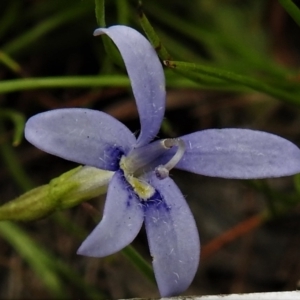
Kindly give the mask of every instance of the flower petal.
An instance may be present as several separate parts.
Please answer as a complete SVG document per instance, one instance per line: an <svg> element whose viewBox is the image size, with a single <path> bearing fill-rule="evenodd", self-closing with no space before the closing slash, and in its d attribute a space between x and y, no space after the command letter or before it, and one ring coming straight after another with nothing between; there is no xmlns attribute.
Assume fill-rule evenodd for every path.
<svg viewBox="0 0 300 300"><path fill-rule="evenodd" d="M136 142L134 135L122 123L110 116L102 112L94 110L77 108L71 108L69 109L59 109L41 113L32 117L27 121L25 129L25 136L28 141L40 149L44 151L71 161L111 171L118 169L118 162L121 155L128 152Z"/></svg>
<svg viewBox="0 0 300 300"><path fill-rule="evenodd" d="M133 92L139 113L141 126L141 132L137 142L137 146L141 146L146 144L156 136L160 128L163 118L165 110L165 101L166 97L165 86L165 79L162 66L155 51L147 39L137 31L127 26L117 25L106 29L100 28L95 31L94 35L106 34L111 38L118 48L123 58L131 83Z"/></svg>
<svg viewBox="0 0 300 300"><path fill-rule="evenodd" d="M269 133L258 131L243 129L211 129L193 133L182 137L186 144L186 151L181 161L177 164L176 168L204 175L216 177L244 179L249 179L288 176L300 172L300 151L298 147L289 141L275 135Z"/></svg>
<svg viewBox="0 0 300 300"><path fill-rule="evenodd" d="M153 258L153 266L160 293L162 297L177 295L186 290L192 281L198 268L200 252L200 243L197 228L192 214L183 196L175 183L168 177L162 180L159 179L153 174L149 183L157 190L157 194L146 202L145 211L145 222L147 235L151 254Z"/></svg>
<svg viewBox="0 0 300 300"><path fill-rule="evenodd" d="M128 186L121 171L117 171L114 175L109 185L107 196L102 220L85 240L77 251L77 254L95 257L103 257L114 253L120 250L132 242L139 232L143 222L144 214L142 206L139 200Z"/></svg>

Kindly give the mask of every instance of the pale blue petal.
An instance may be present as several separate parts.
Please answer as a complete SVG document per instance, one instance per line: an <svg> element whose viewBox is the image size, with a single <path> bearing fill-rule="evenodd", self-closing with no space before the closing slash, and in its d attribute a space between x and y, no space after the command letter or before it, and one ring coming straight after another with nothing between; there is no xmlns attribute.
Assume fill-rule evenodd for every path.
<svg viewBox="0 0 300 300"><path fill-rule="evenodd" d="M25 136L27 140L41 150L68 160L102 169L114 171L119 167L118 163L120 157L124 152L126 155L136 142L134 135L121 123L109 115L99 111L87 109L74 108L68 109L60 109L49 111L33 116L27 121L25 129Z"/></svg>
<svg viewBox="0 0 300 300"><path fill-rule="evenodd" d="M149 246L151 255L153 259L153 266L160 293L162 297L166 297L178 295L187 289L191 283L194 277L198 267L200 254L200 243L197 228L192 214L182 194L175 183L168 177L162 180L158 179L153 174L150 183L157 191L156 195L147 201L145 205L145 223Z"/></svg>
<svg viewBox="0 0 300 300"><path fill-rule="evenodd" d="M186 144L186 151L181 161L177 164L176 168L208 176L228 178L248 179L278 177L292 175L300 172L300 152L299 148L289 141L275 135L269 133L258 131L243 129L211 129L193 133L182 137Z"/></svg>
<svg viewBox="0 0 300 300"><path fill-rule="evenodd" d="M131 243L140 231L143 221L144 215L142 206L138 198L133 194L132 189L128 188L128 184L125 180L122 171L117 171L114 175L109 185L103 216L102 220L85 240L77 251L77 254L94 257L103 257L117 252Z"/></svg>
<svg viewBox="0 0 300 300"><path fill-rule="evenodd" d="M165 87L165 79L163 69L155 51L151 45L145 37L135 30L126 26L117 25L104 29L100 28L95 31L94 35L106 34L111 38L118 48L124 60L131 83L139 114L141 126L141 132L137 142L137 146L141 146L146 144L156 136L160 128L163 118L165 110L165 100L166 96Z"/></svg>

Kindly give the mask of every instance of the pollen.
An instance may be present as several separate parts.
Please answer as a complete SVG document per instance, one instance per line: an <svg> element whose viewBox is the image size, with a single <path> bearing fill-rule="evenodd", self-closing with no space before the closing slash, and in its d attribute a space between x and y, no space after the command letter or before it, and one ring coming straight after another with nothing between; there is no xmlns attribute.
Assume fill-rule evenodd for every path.
<svg viewBox="0 0 300 300"><path fill-rule="evenodd" d="M155 192L155 189L150 185L146 182L136 177L131 173L130 174L127 162L127 161L125 156L123 156L120 161L120 167L123 171L125 177L127 181L133 189L135 193L139 196L140 199L145 200L145 201L153 196Z"/></svg>
<svg viewBox="0 0 300 300"><path fill-rule="evenodd" d="M120 163L120 167L124 172L125 174L128 173L129 170L127 161L125 156L122 156L119 165Z"/></svg>
<svg viewBox="0 0 300 300"><path fill-rule="evenodd" d="M134 191L141 199L146 200L150 198L154 195L155 191L155 189L150 185L144 181L141 180L131 175L125 175L126 178L132 187Z"/></svg>

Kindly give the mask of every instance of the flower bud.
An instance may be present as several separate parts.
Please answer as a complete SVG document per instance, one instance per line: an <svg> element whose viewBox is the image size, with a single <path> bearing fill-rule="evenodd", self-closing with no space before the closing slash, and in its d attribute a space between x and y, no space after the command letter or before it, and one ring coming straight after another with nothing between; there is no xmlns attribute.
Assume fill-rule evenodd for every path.
<svg viewBox="0 0 300 300"><path fill-rule="evenodd" d="M14 199L0 206L0 220L27 221L31 221L45 217L55 212L55 211L70 208L106 192L108 182L112 176L113 172L85 166L85 167L80 166L67 172L58 177L51 180L49 184L43 185L33 189Z"/></svg>

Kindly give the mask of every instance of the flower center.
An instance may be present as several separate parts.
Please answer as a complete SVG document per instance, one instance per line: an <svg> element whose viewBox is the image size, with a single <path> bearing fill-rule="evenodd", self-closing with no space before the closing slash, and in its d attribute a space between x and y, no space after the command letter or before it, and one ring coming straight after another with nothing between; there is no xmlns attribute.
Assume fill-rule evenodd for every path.
<svg viewBox="0 0 300 300"><path fill-rule="evenodd" d="M120 166L128 183L130 184L134 191L141 199L146 200L152 197L155 193L155 189L150 184L139 178L139 175L146 173L149 171L154 170L157 177L161 179L168 177L170 170L176 166L184 154L185 150L185 145L183 140L179 139L164 139L152 143L148 145L131 150L127 156L122 156L120 162ZM167 162L162 165L154 166L154 161L173 147L177 147L177 150L170 159L166 157Z"/></svg>

